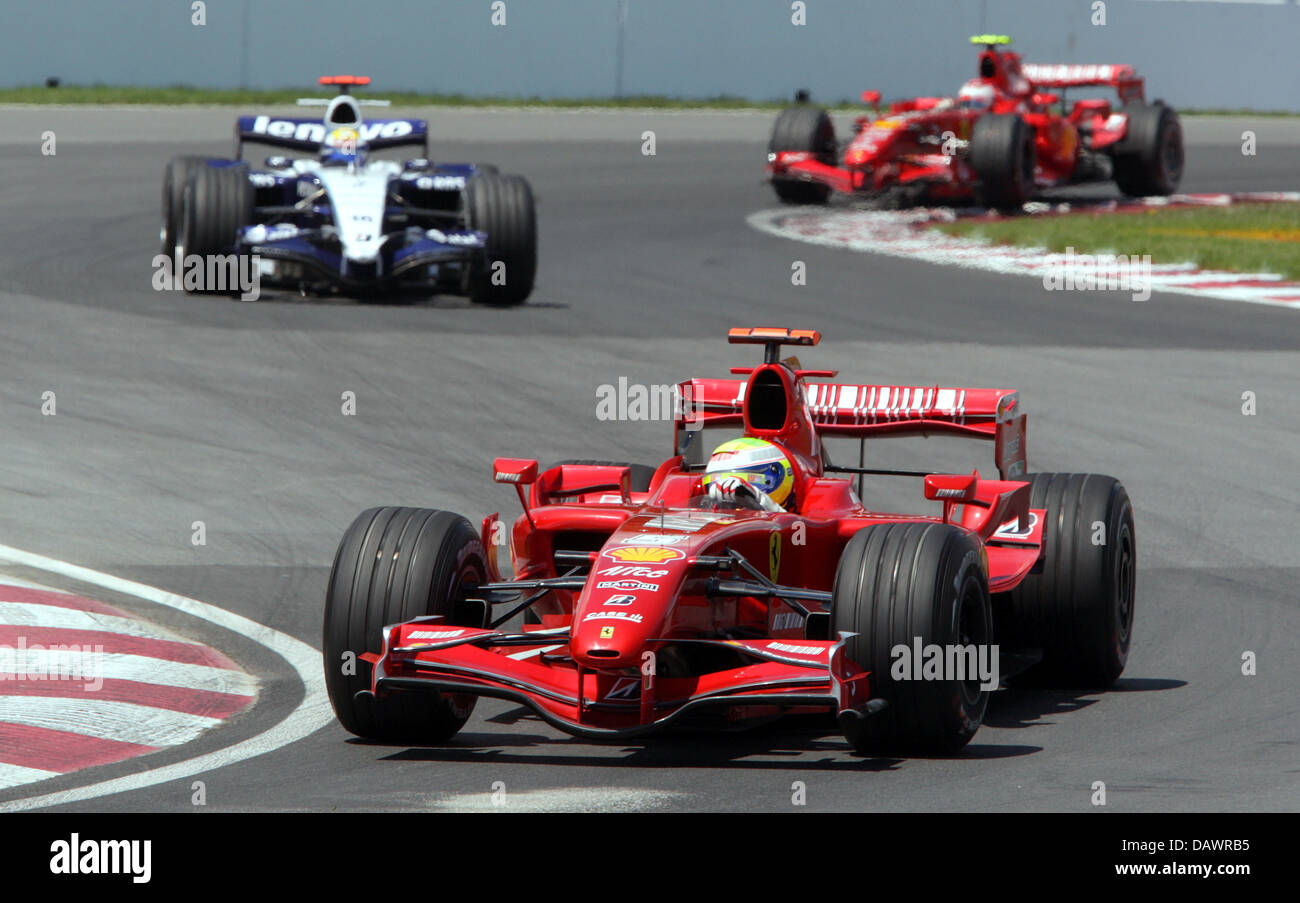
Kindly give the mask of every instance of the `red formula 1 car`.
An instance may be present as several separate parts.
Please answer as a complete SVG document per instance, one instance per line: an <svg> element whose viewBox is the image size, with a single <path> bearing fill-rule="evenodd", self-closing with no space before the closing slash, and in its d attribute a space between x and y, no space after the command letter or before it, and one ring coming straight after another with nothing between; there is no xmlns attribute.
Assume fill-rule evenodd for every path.
<svg viewBox="0 0 1300 903"><path fill-rule="evenodd" d="M1025 473L1025 421L1015 390L825 383L837 374L778 359L781 345L816 345L818 332L781 329L735 329L729 341L764 345L762 364L731 369L740 379L692 379L678 385L674 455L657 467L588 461L558 464L541 472L535 460L498 458L494 480L515 486L524 509L509 531L494 513L477 530L462 516L432 509L384 507L362 513L343 535L329 580L324 621L324 661L329 695L342 726L363 737L429 743L446 741L464 725L478 696L521 702L558 729L586 738L627 740L690 721L737 727L791 712L832 712L849 742L860 752L952 752L971 740L998 679L1026 666L1068 686L1107 687L1121 673L1128 653L1134 608L1135 534L1131 505L1122 484L1107 476ZM784 450L794 479L789 501L775 511L702 492L704 449L720 432ZM993 441L999 477L869 469L862 458L868 438L941 433ZM870 474L919 479L930 514L878 513L861 502L862 478ZM859 466L833 465L827 443L847 439L855 443ZM508 532L514 577L499 574L494 552ZM997 666L992 676L970 664L982 656ZM528 612L521 631L503 626L521 612Z"/></svg>
<svg viewBox="0 0 1300 903"><path fill-rule="evenodd" d="M978 76L965 84L956 98L926 97L893 103L886 115L879 115L879 92L864 92L863 100L876 108L876 115L857 118L854 138L841 148L826 110L804 103L784 110L776 121L769 146L767 173L780 200L791 204L825 203L832 192L869 196L891 192L909 201L949 203L974 200L994 208L1016 208L1030 199L1037 189L1113 179L1123 193L1134 196L1167 195L1176 190L1182 176L1184 153L1181 126L1176 112L1161 101L1144 102L1144 82L1130 65L1021 64L1018 54L998 48L1011 40L1005 36L981 35L971 41L984 46L978 60ZM1122 106L1116 110L1107 99L1079 99L1066 115L1063 95L1066 89L1113 87Z"/></svg>

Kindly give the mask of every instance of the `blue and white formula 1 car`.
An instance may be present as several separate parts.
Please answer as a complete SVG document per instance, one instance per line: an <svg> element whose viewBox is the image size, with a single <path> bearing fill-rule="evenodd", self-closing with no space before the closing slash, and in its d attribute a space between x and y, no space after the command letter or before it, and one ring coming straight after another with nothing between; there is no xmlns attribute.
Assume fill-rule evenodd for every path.
<svg viewBox="0 0 1300 903"><path fill-rule="evenodd" d="M536 218L531 187L522 176L501 174L492 166L432 162L427 156L428 129L424 119L362 120L361 105L387 105L382 101L358 100L346 91L370 81L364 76L321 77L320 84L339 86L340 94L330 100L303 99L298 104L326 106L323 119L242 117L237 122L234 160L180 155L166 166L162 194L162 252L181 266L194 255L205 258L231 254L257 255L262 283L313 293L379 294L405 290L464 295L477 303L505 305L521 304L532 292L537 260ZM242 160L245 142L310 152L311 157L267 156L264 170ZM372 159L372 151L418 145L426 155L404 161Z"/></svg>

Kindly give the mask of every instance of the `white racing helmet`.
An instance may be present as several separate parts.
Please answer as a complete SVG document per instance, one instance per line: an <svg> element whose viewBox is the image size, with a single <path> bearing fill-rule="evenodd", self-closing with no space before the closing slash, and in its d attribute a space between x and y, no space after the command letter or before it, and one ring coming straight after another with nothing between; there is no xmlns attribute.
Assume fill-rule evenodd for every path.
<svg viewBox="0 0 1300 903"><path fill-rule="evenodd" d="M958 95L958 106L962 109L987 110L991 108L996 96L993 85L985 81L976 79L967 82L961 89Z"/></svg>

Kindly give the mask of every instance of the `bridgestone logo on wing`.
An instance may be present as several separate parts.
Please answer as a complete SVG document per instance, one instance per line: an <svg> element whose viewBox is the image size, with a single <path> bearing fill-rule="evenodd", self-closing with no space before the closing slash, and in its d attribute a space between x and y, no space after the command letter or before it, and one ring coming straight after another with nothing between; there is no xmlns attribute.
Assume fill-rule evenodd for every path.
<svg viewBox="0 0 1300 903"><path fill-rule="evenodd" d="M1019 537L1023 538L1031 535L1038 523L1038 515L1031 512L1028 519L1028 529L1024 531L1019 530L1019 520L1015 519L1002 524L993 535L995 538L1008 537Z"/></svg>

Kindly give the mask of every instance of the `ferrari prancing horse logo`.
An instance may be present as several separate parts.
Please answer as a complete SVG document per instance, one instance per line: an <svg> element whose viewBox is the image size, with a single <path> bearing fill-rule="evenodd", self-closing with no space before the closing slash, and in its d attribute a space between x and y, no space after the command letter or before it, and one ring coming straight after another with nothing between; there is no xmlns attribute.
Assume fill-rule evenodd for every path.
<svg viewBox="0 0 1300 903"><path fill-rule="evenodd" d="M782 545L781 538L781 534L778 530L770 535L769 546L769 560L770 578L774 583L778 577L781 559L781 551Z"/></svg>

